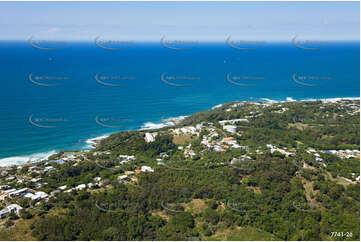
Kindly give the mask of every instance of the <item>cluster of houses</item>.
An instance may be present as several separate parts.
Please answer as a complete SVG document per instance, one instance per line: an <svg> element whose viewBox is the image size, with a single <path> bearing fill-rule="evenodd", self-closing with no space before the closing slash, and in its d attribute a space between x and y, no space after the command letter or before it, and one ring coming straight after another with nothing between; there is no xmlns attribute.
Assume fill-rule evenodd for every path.
<svg viewBox="0 0 361 242"><path fill-rule="evenodd" d="M219 124L223 126L223 125L228 124L233 124L241 122L245 122L247 123L249 122L248 119L240 118L240 119L224 120L219 121Z"/></svg>
<svg viewBox="0 0 361 242"><path fill-rule="evenodd" d="M171 129L170 132L176 135L186 135L199 136L199 132L201 131L203 125L201 124L199 124L195 126L197 127L192 126L188 126L179 128Z"/></svg>
<svg viewBox="0 0 361 242"><path fill-rule="evenodd" d="M41 200L48 198L48 194L42 191L34 191L28 188L16 189L9 187L11 186L5 185L1 185L0 188L0 199L1 201L5 201L6 197L8 199L12 199L18 197L22 197L31 199L33 201L38 202ZM13 204L6 206L4 209L0 210L0 217L1 219L6 217L9 213L15 213L19 215L19 213L23 208L17 204Z"/></svg>
<svg viewBox="0 0 361 242"><path fill-rule="evenodd" d="M316 150L312 149L308 149L306 152L306 153L311 154L313 154L315 156L315 160L318 162L323 162L323 160L320 156L320 155Z"/></svg>
<svg viewBox="0 0 361 242"><path fill-rule="evenodd" d="M32 183L34 187L38 189L42 187L44 185L48 183L42 181L41 177L36 178L29 175L32 173L40 174L44 174L56 169L52 166L48 165L44 167L35 165L30 166L29 164L25 164L23 165L17 166L17 168L15 169L21 170L19 169L27 168L28 170L27 174L19 175L9 175L12 169L14 169L15 168L8 167L4 167L0 173L3 178L5 182L10 183L22 184L25 183Z"/></svg>
<svg viewBox="0 0 361 242"><path fill-rule="evenodd" d="M278 113L281 114L287 111L288 110L290 109L286 108L283 107L278 110L273 111L274 113ZM281 107L279 104L277 107Z"/></svg>
<svg viewBox="0 0 361 242"><path fill-rule="evenodd" d="M93 152L93 156L105 155L109 155L112 153L109 151L95 151L97 152Z"/></svg>
<svg viewBox="0 0 361 242"><path fill-rule="evenodd" d="M191 148L191 144L190 144L186 146L183 153L184 153L185 158L187 158L192 157L196 155L195 151ZM183 149L183 147L181 146L179 147L177 147Z"/></svg>
<svg viewBox="0 0 361 242"><path fill-rule="evenodd" d="M220 135L219 134L216 128L212 122L207 123L201 122L203 123L198 124L194 127L195 126L189 126L181 128L176 129L172 129L171 132L178 135L195 135L199 136L200 132L205 129L207 132L207 134L202 136L201 144L206 148L210 150L213 150L217 152L225 152L228 148L243 149L248 150L248 146L242 146L238 144L236 140L232 137L226 137L221 140L217 140ZM181 146L178 146L178 149L183 151L185 158L193 157L197 154L192 148L190 144L185 147ZM224 128L228 126L233 126L233 125L225 125L227 123L248 122L248 119L235 119L229 120L219 121L221 125L224 125L223 127ZM230 133L234 133L232 129ZM234 125L236 131L237 127Z"/></svg>
<svg viewBox="0 0 361 242"><path fill-rule="evenodd" d="M249 148L250 147L246 146L239 145L235 139L236 138L230 137L226 137L219 141L215 140L212 140L212 137L214 137L214 135L208 136L204 135L202 140L201 143L202 145L211 150L213 150L217 152L225 152L228 148L241 149L248 150Z"/></svg>
<svg viewBox="0 0 361 242"><path fill-rule="evenodd" d="M237 133L238 128L237 127L237 126L233 124L244 122L247 123L249 122L248 119L242 118L239 119L225 120L218 121L220 122L218 123L222 126L223 130L224 130L230 133Z"/></svg>
<svg viewBox="0 0 361 242"><path fill-rule="evenodd" d="M241 156L239 157L241 158L232 158L231 163L230 161L231 165L236 165L241 163L245 161L249 161L253 159L249 156L247 155L243 155Z"/></svg>
<svg viewBox="0 0 361 242"><path fill-rule="evenodd" d="M276 151L286 156L286 157L290 157L295 155L294 153L286 151L286 150L279 148L278 148L275 146L271 144L267 144L266 146L270 151L272 153L276 152Z"/></svg>
<svg viewBox="0 0 361 242"><path fill-rule="evenodd" d="M86 184L81 184L69 189L65 190L67 187L68 186L64 185L60 187L56 190L55 190L51 193L59 193L62 191L66 192L64 193L69 193L73 191L79 191L83 190L87 188L89 189L98 188L102 186L103 185L103 181L102 181L101 177L96 177L92 180L94 180L94 183L91 182Z"/></svg>
<svg viewBox="0 0 361 242"><path fill-rule="evenodd" d="M328 99L322 100L323 103L320 109L323 109L327 107L328 105L328 103L338 103L338 107L344 111L349 115L359 115L360 113L360 111L359 100L357 105L356 102L355 102L351 100L343 100L336 98L334 99Z"/></svg>
<svg viewBox="0 0 361 242"><path fill-rule="evenodd" d="M120 164L126 164L132 161L136 161L136 157L133 155L119 155L120 160L121 158Z"/></svg>
<svg viewBox="0 0 361 242"><path fill-rule="evenodd" d="M359 157L360 155L360 151L358 150L351 150L347 149L345 150L324 150L325 153L327 153L335 155L340 157L341 158L347 158L345 159L354 158L357 156Z"/></svg>
<svg viewBox="0 0 361 242"><path fill-rule="evenodd" d="M235 139L236 138L230 137L226 137L222 139L222 142L230 146L231 148L240 149L248 150L250 148L247 146L243 146L239 145Z"/></svg>
<svg viewBox="0 0 361 242"><path fill-rule="evenodd" d="M34 191L28 188L17 189L9 188L11 189L3 190L1 191L0 200L5 200L5 198L7 198L11 199L17 197L25 197L35 201L39 201L48 197L48 194L44 193L46 192L38 191ZM8 188L10 187L5 187Z"/></svg>
<svg viewBox="0 0 361 242"><path fill-rule="evenodd" d="M136 161L136 157L133 155L119 155L118 157L120 162L118 162L122 165L123 164L127 164L133 161ZM111 152L109 151L103 151L99 152L100 151L96 152L93 152L94 157L95 156L104 155L111 155Z"/></svg>
<svg viewBox="0 0 361 242"><path fill-rule="evenodd" d="M143 172L154 172L154 171L151 167L147 166L141 166L141 169L136 169L133 171L125 171L123 175L118 176L118 179L120 183L127 184L132 182L136 182L138 181L137 177L134 176L137 174L139 174Z"/></svg>

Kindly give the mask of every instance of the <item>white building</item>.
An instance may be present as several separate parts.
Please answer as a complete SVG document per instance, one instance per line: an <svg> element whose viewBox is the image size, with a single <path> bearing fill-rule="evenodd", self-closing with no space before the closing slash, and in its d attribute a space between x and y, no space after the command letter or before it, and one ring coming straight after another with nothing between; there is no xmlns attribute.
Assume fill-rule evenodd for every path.
<svg viewBox="0 0 361 242"><path fill-rule="evenodd" d="M119 155L119 159L120 158L123 160L119 163L122 164L126 164L130 162L130 161L134 161L136 160L135 156L131 155Z"/></svg>
<svg viewBox="0 0 361 242"><path fill-rule="evenodd" d="M69 189L63 192L68 193L72 192L73 189Z"/></svg>
<svg viewBox="0 0 361 242"><path fill-rule="evenodd" d="M62 185L64 186L61 186L57 189L64 190L67 188L67 185Z"/></svg>
<svg viewBox="0 0 361 242"><path fill-rule="evenodd" d="M48 166L44 168L44 172L48 172L48 171L56 169L52 166Z"/></svg>
<svg viewBox="0 0 361 242"><path fill-rule="evenodd" d="M88 188L92 188L96 185L92 183L88 183L87 186Z"/></svg>
<svg viewBox="0 0 361 242"><path fill-rule="evenodd" d="M147 166L142 166L141 169L142 172L154 172L154 171L151 167Z"/></svg>
<svg viewBox="0 0 361 242"><path fill-rule="evenodd" d="M244 103L243 103L239 102L241 103L236 103L231 106L233 107L240 107L244 105Z"/></svg>
<svg viewBox="0 0 361 242"><path fill-rule="evenodd" d="M129 176L127 175L121 175L117 177L119 178L117 179L121 180L125 179Z"/></svg>
<svg viewBox="0 0 361 242"><path fill-rule="evenodd" d="M119 158L131 161L135 161L136 159L137 158L133 155L119 155Z"/></svg>
<svg viewBox="0 0 361 242"><path fill-rule="evenodd" d="M322 162L324 160L321 158L317 157L314 159L318 162Z"/></svg>
<svg viewBox="0 0 361 242"><path fill-rule="evenodd" d="M0 185L0 190L3 190L10 189L12 188L8 185Z"/></svg>
<svg viewBox="0 0 361 242"><path fill-rule="evenodd" d="M233 124L239 122L249 122L248 119L244 119L243 118L239 119L225 120L219 121L219 124L223 125L229 123L229 124Z"/></svg>
<svg viewBox="0 0 361 242"><path fill-rule="evenodd" d="M75 187L75 189L79 191L80 190L82 190L86 188L86 185L85 184L81 184Z"/></svg>
<svg viewBox="0 0 361 242"><path fill-rule="evenodd" d="M145 133L145 140L147 143L154 142L155 141L156 133Z"/></svg>
<svg viewBox="0 0 361 242"><path fill-rule="evenodd" d="M40 191L36 192L35 194L29 193L27 193L24 197L30 198L30 199L35 201L39 201L48 197L48 194L44 192Z"/></svg>
<svg viewBox="0 0 361 242"><path fill-rule="evenodd" d="M12 198L13 198L17 196L21 196L26 194L26 192L27 194L29 189L27 188L22 188L24 189L20 189L12 192L7 195Z"/></svg>
<svg viewBox="0 0 361 242"><path fill-rule="evenodd" d="M225 130L228 132L232 133L236 133L237 131L237 126L231 125L224 125L223 128Z"/></svg>
<svg viewBox="0 0 361 242"><path fill-rule="evenodd" d="M195 127L191 126L186 126L188 127L177 128L172 130L173 133L177 135L189 134L190 135L199 135L198 131L196 130L200 130ZM201 127L197 127L201 129Z"/></svg>
<svg viewBox="0 0 361 242"><path fill-rule="evenodd" d="M0 211L0 217L3 218L9 213L13 212L19 215L19 213L23 208L20 206L16 204L12 204L8 206Z"/></svg>

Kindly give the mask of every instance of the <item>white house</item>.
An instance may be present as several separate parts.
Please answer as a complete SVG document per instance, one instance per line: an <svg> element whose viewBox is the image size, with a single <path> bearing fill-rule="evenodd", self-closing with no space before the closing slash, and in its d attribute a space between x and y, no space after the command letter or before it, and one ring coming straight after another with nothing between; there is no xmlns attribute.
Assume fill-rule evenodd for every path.
<svg viewBox="0 0 361 242"><path fill-rule="evenodd" d="M67 185L62 185L64 186L60 186L59 189L61 190L65 190L67 187Z"/></svg>
<svg viewBox="0 0 361 242"><path fill-rule="evenodd" d="M23 208L20 206L16 204L13 204L9 205L5 208L7 209L11 212L14 212L18 214Z"/></svg>
<svg viewBox="0 0 361 242"><path fill-rule="evenodd" d="M35 201L39 201L43 199L48 197L48 194L44 193L46 192L38 191L39 192L34 193L36 194L28 193L23 197L31 198L30 199Z"/></svg>
<svg viewBox="0 0 361 242"><path fill-rule="evenodd" d="M86 185L85 184L81 184L75 187L75 189L79 191L80 190L82 190L86 188Z"/></svg>
<svg viewBox="0 0 361 242"><path fill-rule="evenodd" d="M13 198L13 197L25 195L27 192L28 194L28 190L30 189L26 188L22 188L24 189L20 189L12 192L7 195L12 198Z"/></svg>
<svg viewBox="0 0 361 242"><path fill-rule="evenodd" d="M148 172L146 171L150 172L154 172L154 171L151 167L147 166L142 166L141 169L142 172Z"/></svg>
<svg viewBox="0 0 361 242"><path fill-rule="evenodd" d="M12 189L11 188L11 187L7 185L0 185L0 190Z"/></svg>
<svg viewBox="0 0 361 242"><path fill-rule="evenodd" d="M224 125L223 128L225 130L228 132L232 133L236 133L237 131L237 126L233 125Z"/></svg>
<svg viewBox="0 0 361 242"><path fill-rule="evenodd" d="M154 142L155 141L156 133L145 133L145 140L147 143Z"/></svg>
<svg viewBox="0 0 361 242"><path fill-rule="evenodd" d="M219 121L219 124L223 125L227 123L233 124L237 122L249 122L248 119L244 119L243 118L239 119L225 120Z"/></svg>
<svg viewBox="0 0 361 242"><path fill-rule="evenodd" d="M131 161L135 161L136 159L137 158L133 155L119 155L119 158Z"/></svg>
<svg viewBox="0 0 361 242"><path fill-rule="evenodd" d="M125 179L129 176L127 175L121 175L117 177L119 178L117 179L121 180Z"/></svg>
<svg viewBox="0 0 361 242"><path fill-rule="evenodd" d="M44 172L48 172L48 171L56 169L52 166L48 166L44 168Z"/></svg>
<svg viewBox="0 0 361 242"><path fill-rule="evenodd" d="M8 206L0 211L0 217L3 218L9 213L14 212L19 215L19 213L23 208L20 206L16 204L12 204Z"/></svg>

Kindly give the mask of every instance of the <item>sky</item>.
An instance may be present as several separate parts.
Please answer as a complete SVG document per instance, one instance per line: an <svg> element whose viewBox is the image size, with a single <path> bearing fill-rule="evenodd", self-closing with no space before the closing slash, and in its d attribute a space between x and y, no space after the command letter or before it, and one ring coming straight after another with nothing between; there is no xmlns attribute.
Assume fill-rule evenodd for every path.
<svg viewBox="0 0 361 242"><path fill-rule="evenodd" d="M28 40L32 35L32 39L45 40L92 41L97 37L107 40L150 41L158 41L163 37L169 40L200 41L221 41L230 36L235 39L266 41L287 41L296 36L301 36L305 39L333 41L338 40L359 40L360 32L360 7L359 2L0 2L0 40Z"/></svg>

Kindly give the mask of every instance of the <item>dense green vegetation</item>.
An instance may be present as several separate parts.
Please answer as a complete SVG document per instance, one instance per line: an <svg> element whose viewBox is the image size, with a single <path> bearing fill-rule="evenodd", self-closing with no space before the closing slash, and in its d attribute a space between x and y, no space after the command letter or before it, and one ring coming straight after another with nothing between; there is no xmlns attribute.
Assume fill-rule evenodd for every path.
<svg viewBox="0 0 361 242"><path fill-rule="evenodd" d="M360 162L359 157L345 159L332 154L319 152L324 150L359 149L360 139L359 126L360 114L353 115L346 105L360 105L353 101L346 101L342 103L298 102L275 104L263 107L248 103L234 108L232 102L216 109L197 113L187 118L176 127L212 122L222 138L233 137L239 144L249 146L249 150L239 149L229 149L224 152L217 152L203 147L198 137L186 142L184 147L190 144L196 155L187 159L173 142L173 136L167 127L159 130L154 142L146 143L144 139L144 131L131 131L114 134L104 140L80 162L70 161L63 164L52 164L56 169L42 178L48 183L43 190L49 192L62 185L70 187L91 182L96 177L101 177L104 182L101 188L59 194L48 201L41 209L30 209L21 215L22 219L35 219L30 228L34 237L41 240L248 240L360 240L360 184L355 182L344 184L339 182L339 176L350 179L359 176ZM131 171L143 165L154 167L155 172L138 173L136 183L121 184L117 177L127 171ZM249 122L237 123L241 135L224 132L218 121L247 117ZM270 152L266 144L278 146L293 152L294 156L288 157L279 152ZM118 155L136 155L136 161L119 166ZM229 165L232 158L248 155L252 161ZM312 154L306 151L311 148L317 150L324 162L317 162ZM332 232L351 232L353 236L332 236ZM162 158L163 165L155 161L163 151L168 155ZM202 130L200 136L207 135L210 131ZM110 153L93 154L106 151ZM283 107L287 111L279 112Z"/></svg>

